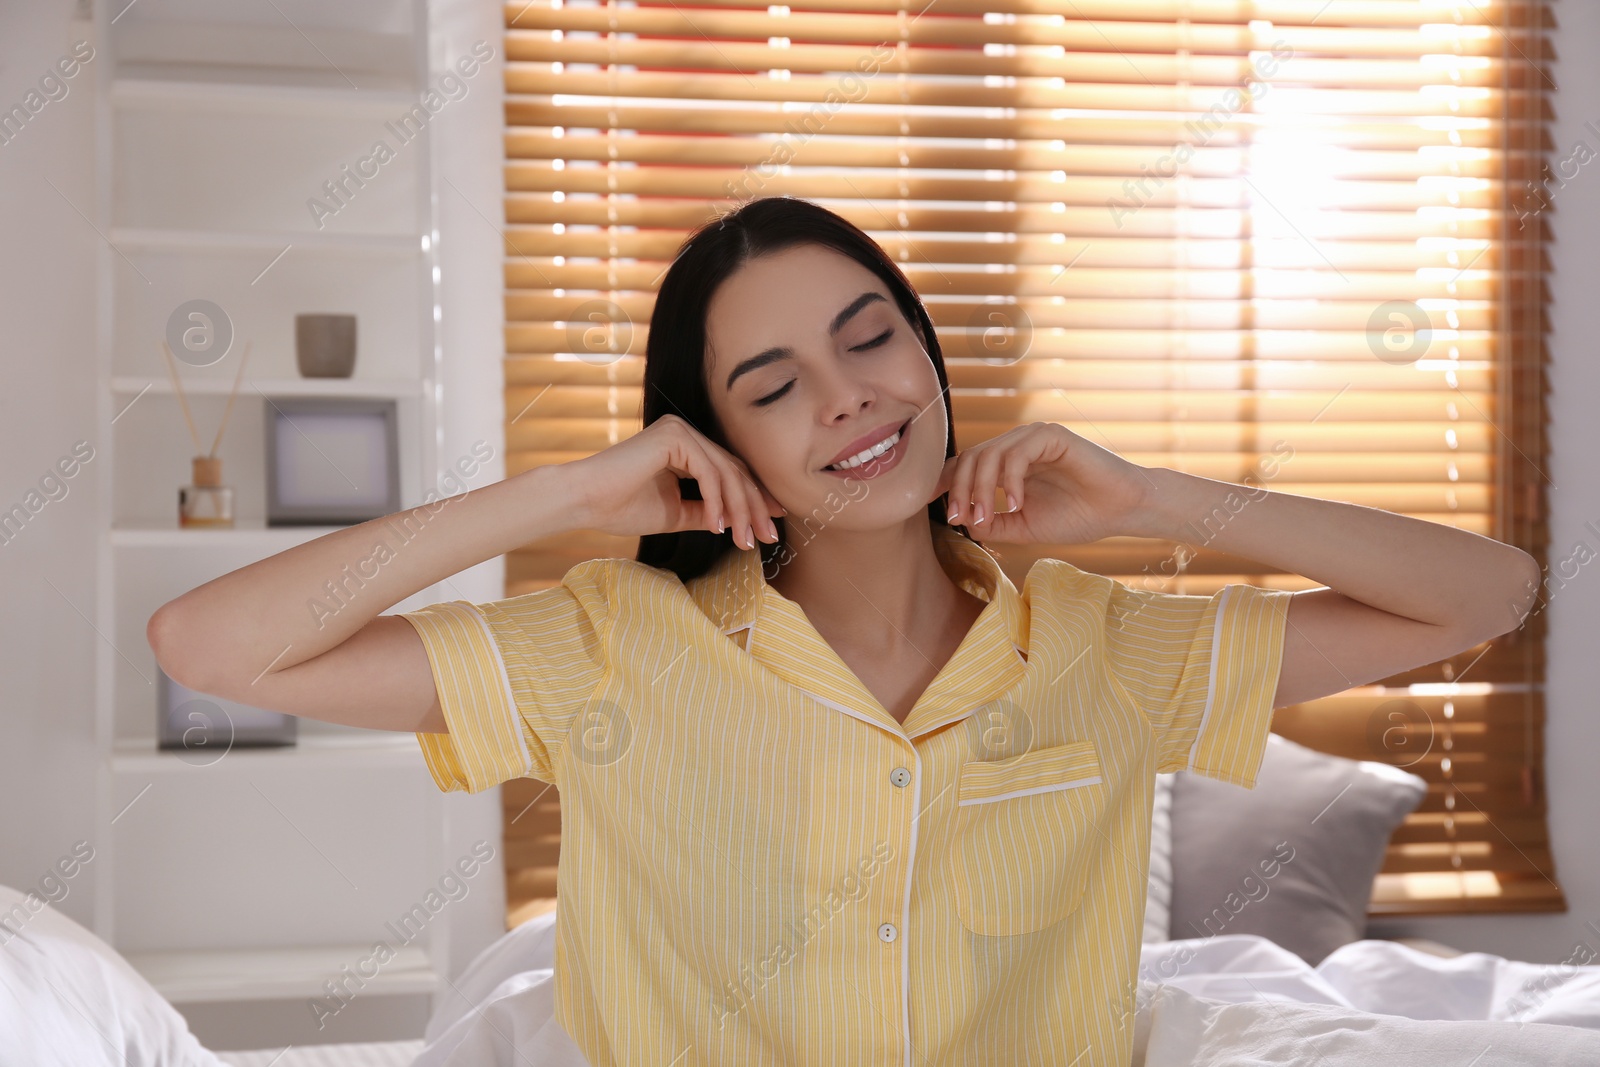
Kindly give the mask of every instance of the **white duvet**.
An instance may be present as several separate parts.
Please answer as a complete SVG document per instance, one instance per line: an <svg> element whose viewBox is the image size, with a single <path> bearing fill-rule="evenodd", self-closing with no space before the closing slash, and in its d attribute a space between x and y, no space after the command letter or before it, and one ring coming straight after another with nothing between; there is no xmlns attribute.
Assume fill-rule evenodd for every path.
<svg viewBox="0 0 1600 1067"><path fill-rule="evenodd" d="M1390 941L1366 940L1345 945L1313 969L1293 953L1257 936L1228 935L1143 945L1133 1067L1252 1067L1256 1065L1307 1064L1334 1067L1496 1067L1600 1064L1600 967L1521 963L1478 952L1442 959Z"/></svg>
<svg viewBox="0 0 1600 1067"><path fill-rule="evenodd" d="M1365 940L1337 950L1316 968L1262 937L1229 935L1143 945L1132 1067L1255 1067L1259 1065L1314 1065L1318 1067L1589 1067L1600 1064L1600 966L1530 965L1476 952L1445 960L1393 942ZM555 914L549 913L519 927L478 958L459 984L463 997L436 1012L416 1067L519 1067L589 1067L554 1017L554 981L550 954Z"/></svg>
<svg viewBox="0 0 1600 1067"><path fill-rule="evenodd" d="M1534 1067L1600 1065L1600 966L1522 964L1477 952L1443 960L1391 942L1361 941L1337 950L1316 968L1259 936L1224 936L1143 945L1137 1001L1134 1067L1245 1067L1298 1064L1332 1067ZM43 905L0 936L0 1067L223 1067L188 1031L181 1018L114 950L55 910ZM493 943L447 989L427 1027L426 1045L412 1067L590 1067L555 1019L553 960L555 912L524 924ZM0 886L0 905L15 905L23 896Z"/></svg>

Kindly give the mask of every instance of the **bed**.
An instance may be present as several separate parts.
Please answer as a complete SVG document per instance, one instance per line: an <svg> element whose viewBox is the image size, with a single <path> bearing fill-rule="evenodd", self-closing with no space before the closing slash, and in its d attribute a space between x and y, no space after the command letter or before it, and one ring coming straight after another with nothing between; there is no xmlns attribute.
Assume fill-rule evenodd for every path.
<svg viewBox="0 0 1600 1067"><path fill-rule="evenodd" d="M1133 1067L1249 1067L1255 1065L1505 1067L1600 1064L1600 967L1588 960L1539 965L1437 946L1365 938L1367 896L1392 828L1421 800L1422 780L1384 765L1337 759L1273 738L1255 791L1180 774L1161 776L1154 793L1149 894L1135 1001ZM179 1016L112 948L42 901L0 886L0 988L0 1067L168 1067L589 1067L554 1018L555 910L530 919L489 945L453 983L462 995L436 1007L422 1040L237 1051L206 1050Z"/></svg>
<svg viewBox="0 0 1600 1067"><path fill-rule="evenodd" d="M218 1059L231 1067L409 1067L426 1046L423 1040L363 1043L349 1043L247 1051L217 1052Z"/></svg>

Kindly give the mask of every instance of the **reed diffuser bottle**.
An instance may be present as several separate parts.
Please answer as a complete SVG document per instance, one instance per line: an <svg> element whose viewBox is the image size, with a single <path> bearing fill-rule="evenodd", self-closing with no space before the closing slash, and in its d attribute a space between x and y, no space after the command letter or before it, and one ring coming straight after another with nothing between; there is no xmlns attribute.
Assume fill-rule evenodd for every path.
<svg viewBox="0 0 1600 1067"><path fill-rule="evenodd" d="M179 507L179 526L187 527L231 528L234 524L234 489L221 481L221 459L213 456L195 456L192 462L193 485L181 486L178 491Z"/></svg>
<svg viewBox="0 0 1600 1067"><path fill-rule="evenodd" d="M250 352L250 342L246 341L216 436L208 453L195 455L192 460L192 484L178 487L178 520L180 528L230 528L234 526L234 489L222 483L221 460L217 453L241 383ZM197 452L203 448L170 347L163 341L163 350L173 385Z"/></svg>

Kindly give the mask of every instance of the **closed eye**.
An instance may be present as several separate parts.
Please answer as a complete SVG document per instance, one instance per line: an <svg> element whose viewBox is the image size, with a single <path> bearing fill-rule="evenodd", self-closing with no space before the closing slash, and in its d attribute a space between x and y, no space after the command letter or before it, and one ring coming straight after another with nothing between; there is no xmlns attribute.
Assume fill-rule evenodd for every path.
<svg viewBox="0 0 1600 1067"><path fill-rule="evenodd" d="M889 328L882 334L863 344L851 349L851 351L856 351L878 347L885 343L893 334L893 328Z"/></svg>
<svg viewBox="0 0 1600 1067"><path fill-rule="evenodd" d="M861 345L853 347L850 351L858 351L877 348L886 343L893 335L894 331L892 327L883 333ZM788 393L794 384L793 379L778 390L753 402L758 406L765 406L781 398Z"/></svg>

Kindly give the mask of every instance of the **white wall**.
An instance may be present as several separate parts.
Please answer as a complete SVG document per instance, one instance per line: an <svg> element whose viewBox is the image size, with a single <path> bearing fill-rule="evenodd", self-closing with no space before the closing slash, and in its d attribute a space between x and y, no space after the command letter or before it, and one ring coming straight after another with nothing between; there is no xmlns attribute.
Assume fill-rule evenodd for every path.
<svg viewBox="0 0 1600 1067"><path fill-rule="evenodd" d="M12 141L0 145L0 426L0 511L12 507L79 439L95 443L95 249L101 239L81 214L94 216L94 65L71 80L67 97L47 104ZM0 882L24 889L34 887L79 840L93 843L94 833L94 633L97 465L93 460L67 483L68 495L45 506L11 543L0 544L0 604L0 654L5 671L0 706ZM0 4L0 109L17 104L73 42L91 37L87 23L71 24L71 0ZM69 882L62 909L89 926L96 872L93 860Z"/></svg>
<svg viewBox="0 0 1600 1067"><path fill-rule="evenodd" d="M98 442L96 367L96 253L94 80L107 66L99 54L69 82L66 97L46 104L10 143L0 144L0 503L0 511L18 502L77 440ZM0 598L12 608L0 617L0 658L6 682L0 703L0 884L31 888L79 841L94 843L95 750L93 737L96 575L95 500L102 488L99 467L92 459L10 544L0 544ZM497 57L473 83L471 91L432 123L441 194L438 205L444 414L439 453L444 462L469 454L480 437L494 444L497 458L473 480L475 487L504 477L503 440L501 217L503 106L499 10L475 0L434 0L432 60L436 68L468 53L479 38L493 43ZM76 0L0 1L0 111L18 102L77 40L94 40L90 23L75 20ZM503 868L496 862L476 891L451 908L451 976L504 929ZM464 855L477 840L500 841L498 792L448 798L449 856ZM503 596L503 562L496 559L453 578L446 599L488 600ZM60 908L86 927L93 927L96 867L92 859L68 884ZM454 189L473 198L469 208Z"/></svg>
<svg viewBox="0 0 1600 1067"><path fill-rule="evenodd" d="M1548 717L1545 762L1556 873L1570 904L1566 914L1412 920L1375 925L1373 930L1429 937L1459 947L1541 962L1567 962L1581 942L1600 952L1600 910L1600 853L1595 824L1600 815L1600 709L1596 709L1596 633L1600 631L1600 566L1589 564L1551 594L1544 610L1548 627ZM1600 163L1589 163L1552 195L1547 217L1553 244L1549 247L1551 332L1548 339L1552 362L1547 385L1551 458L1546 468L1551 534L1547 558L1554 563L1570 558L1580 543L1588 548L1577 559L1600 555L1600 537L1585 524L1600 526L1600 471L1593 459L1600 435L1595 409L1600 397L1600 363L1594 352L1595 279L1600 277ZM1600 136L1584 123L1600 124L1600 71L1582 42L1600 43L1600 3L1552 4L1562 27L1548 75L1559 91L1544 83L1553 109L1551 164L1568 158L1580 142L1600 155Z"/></svg>
<svg viewBox="0 0 1600 1067"><path fill-rule="evenodd" d="M472 444L479 439L494 443L496 458L479 472L475 487L504 479L504 241L504 171L503 14L497 5L476 0L430 0L431 67L440 71L471 52L476 41L488 41L496 56L473 81L471 93L440 115L434 134L442 315L439 334L446 386L440 454L446 462L472 453ZM504 925L505 905L503 866L497 861L485 892L465 898L451 944L451 974L458 974ZM476 796L449 795L450 856L466 855L475 841L487 839L495 844L499 856L502 827L498 790ZM447 596L476 602L504 597L504 559L499 557L452 579Z"/></svg>

